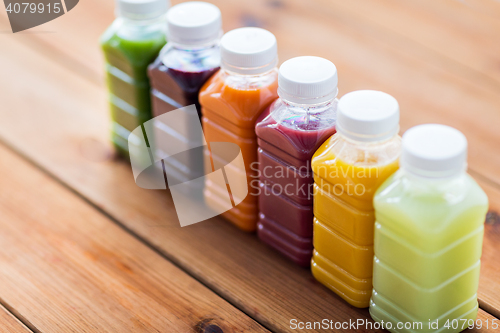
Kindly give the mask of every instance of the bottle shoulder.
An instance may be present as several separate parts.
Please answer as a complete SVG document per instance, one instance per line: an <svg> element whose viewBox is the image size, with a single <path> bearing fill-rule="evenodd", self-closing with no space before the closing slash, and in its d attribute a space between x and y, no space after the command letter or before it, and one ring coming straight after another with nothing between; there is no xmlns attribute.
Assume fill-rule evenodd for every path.
<svg viewBox="0 0 500 333"><path fill-rule="evenodd" d="M472 178L465 173L454 180L434 181L413 179L405 174L405 170L399 170L380 187L376 193L373 201L375 210L376 224L376 232L390 234L392 238L397 239L402 243L407 244L424 253L436 253L458 242L468 239L474 235L482 234L486 215L488 208L488 200L486 194Z"/></svg>
<svg viewBox="0 0 500 333"><path fill-rule="evenodd" d="M152 84L153 88L158 90L167 96L188 94L190 101L194 100L198 101L198 93L200 89L209 78L219 69L220 59L220 52L217 45L209 50L203 50L193 51L181 50L167 43L160 53L156 60L148 66L148 71Z"/></svg>
<svg viewBox="0 0 500 333"><path fill-rule="evenodd" d="M387 165L392 164L398 160L401 152L401 137L397 135L390 139L382 142L370 143L362 143L346 139L338 133L326 140L313 156L312 166L323 166L338 167L338 165L348 165L361 168L381 167Z"/></svg>
<svg viewBox="0 0 500 333"><path fill-rule="evenodd" d="M120 51L124 53L131 52L154 53L158 54L159 50L166 44L166 34L163 21L156 22L151 24L146 24L142 25L138 24L130 24L125 20L118 18L106 30L100 38L101 45L104 51L111 50Z"/></svg>
<svg viewBox="0 0 500 333"><path fill-rule="evenodd" d="M255 128L256 134L260 139L288 154L296 158L303 160L310 160L312 156L321 144L335 133L335 122L325 122L321 124L311 124L308 127L305 123L298 120L294 123L292 119L290 123L286 123L280 119L277 120L272 113L284 106L278 98L263 112L258 121Z"/></svg>
<svg viewBox="0 0 500 333"><path fill-rule="evenodd" d="M460 209L477 206L488 207L488 199L485 193L473 178L465 172L459 176L451 179L425 179L413 176L403 170L399 170L378 189L373 202L381 208L392 206L404 206L413 204L422 208L428 207L429 209L438 207L451 210L456 209Z"/></svg>
<svg viewBox="0 0 500 333"><path fill-rule="evenodd" d="M273 92L277 96L278 73L276 68L267 73L260 75L233 75L223 70L218 71L208 82L202 93L208 95L207 97L214 97L210 94L221 94L221 98L227 97L231 94L249 95L253 95L260 92L269 91Z"/></svg>
<svg viewBox="0 0 500 333"><path fill-rule="evenodd" d="M262 77L258 76L246 77L236 79L222 70L218 70L203 86L199 93L200 102L206 113L221 117L239 126L246 127L254 127L256 121L263 111L278 97L277 92L277 71L273 70ZM235 84L234 80L238 81L242 84Z"/></svg>
<svg viewBox="0 0 500 333"><path fill-rule="evenodd" d="M99 40L102 47L108 46L106 45L110 43L110 41L116 36L116 32L118 28L119 22L117 23L116 19L110 26L108 26L102 35L101 35Z"/></svg>

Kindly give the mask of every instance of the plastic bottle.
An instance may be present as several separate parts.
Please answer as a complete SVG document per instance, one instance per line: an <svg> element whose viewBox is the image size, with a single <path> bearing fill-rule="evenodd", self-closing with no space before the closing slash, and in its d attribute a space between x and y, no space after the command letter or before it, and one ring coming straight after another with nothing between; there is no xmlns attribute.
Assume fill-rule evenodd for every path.
<svg viewBox="0 0 500 333"><path fill-rule="evenodd" d="M337 70L333 63L323 58L307 56L290 59L280 66L278 80L278 93L280 97L262 114L256 126L259 147L258 152L260 183L258 237L298 264L304 266L310 265L312 255L313 209L313 179L310 160L315 152L324 141L335 133L335 126L337 106Z"/></svg>
<svg viewBox="0 0 500 333"><path fill-rule="evenodd" d="M485 216L488 208L488 200L484 192L466 172L467 141L462 133L448 126L433 124L414 126L403 135L401 169L386 181L377 192L374 199L376 218L373 293L370 305L370 313L373 319L392 323L392 332L434 332L438 331L457 332L462 330L463 321L475 320L478 309L477 294ZM422 323L417 330L414 323ZM402 328L397 328L399 322Z"/></svg>
<svg viewBox="0 0 500 333"><path fill-rule="evenodd" d="M149 76L151 80L153 115L155 117L170 111L194 104L197 110L199 119L202 111L198 100L199 91L204 83L220 68L220 53L219 42L221 35L221 14L219 9L214 5L204 2L195 1L182 3L172 7L167 13L168 35L168 44L163 48L155 62L149 66ZM169 150L169 145L176 145L187 153L162 160L170 178L182 182L200 177L204 174L202 149L189 149L201 145L202 135L194 130L189 130L194 118L187 114L185 118L178 118L179 123L171 124L163 122L158 117L153 130L155 155L160 159L164 158ZM202 193L202 188L192 190Z"/></svg>
<svg viewBox="0 0 500 333"><path fill-rule="evenodd" d="M244 159L244 165L231 171L232 176L237 180L233 184L248 184L248 195L244 198L239 198L239 193L247 193L247 191L239 188L230 188L234 202L241 202L222 215L243 230L251 232L255 231L258 217L257 196L258 184L257 169L251 165L257 161L257 140L255 132L255 125L258 118L265 109L277 98L277 45L275 36L267 30L256 28L239 28L226 33L221 40L221 70L208 80L201 90L199 97L202 108L204 134L209 147L211 142L229 142L237 144L240 148ZM207 180L204 191L206 204L216 210L225 211L221 198L227 197L228 188L222 188ZM215 165L227 165L232 157L225 156L223 153L215 154L206 148L205 153L205 167L208 173L212 172Z"/></svg>
<svg viewBox="0 0 500 333"><path fill-rule="evenodd" d="M314 225L313 229L314 249L311 269L315 278L324 284L351 304L357 307L368 307L372 288L374 214L372 201L376 189L391 175L398 169L401 140L398 135L399 127L399 105L393 97L385 93L377 91L364 90L348 93L339 100L336 133L317 150L312 159L312 167L314 174Z"/></svg>
<svg viewBox="0 0 500 333"><path fill-rule="evenodd" d="M106 73L112 122L111 135L112 141L118 152L124 155L128 155L128 139L130 132L151 118L151 109L149 81L147 75L147 67L157 56L159 52L166 42L165 37L165 15L170 3L166 0L116 0L116 12L117 18L101 37L101 46L104 53L106 64Z"/></svg>

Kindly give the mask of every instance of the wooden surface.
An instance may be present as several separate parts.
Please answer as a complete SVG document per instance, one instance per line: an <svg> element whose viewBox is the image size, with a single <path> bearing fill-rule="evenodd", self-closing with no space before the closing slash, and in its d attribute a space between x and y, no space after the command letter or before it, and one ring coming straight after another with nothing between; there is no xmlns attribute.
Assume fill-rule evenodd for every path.
<svg viewBox="0 0 500 333"><path fill-rule="evenodd" d="M27 333L32 332L23 324L12 314L7 310L0 305L0 333Z"/></svg>
<svg viewBox="0 0 500 333"><path fill-rule="evenodd" d="M41 332L131 332L135 331L152 332L189 332L208 325L216 325L226 332L268 332L260 325L157 253L115 224L106 216L37 168L0 145L0 174L10 176L0 178L0 189L16 189L15 193L0 191L0 242L2 246L0 253L1 272L0 279L0 294L4 303L17 312L29 327Z"/></svg>
<svg viewBox="0 0 500 333"><path fill-rule="evenodd" d="M168 192L143 190L135 186L128 162L115 158L108 142L108 115L103 84L102 58L97 45L99 35L113 19L113 1L85 0L63 17L25 33L0 35L0 142L0 189L0 243L5 251L0 252L0 298L8 310L34 331L43 332L96 331L210 332L210 319L225 332L256 332L265 328L277 332L290 332L290 320L315 321L326 319L340 322L369 317L368 312L351 307L314 280L308 271L294 266L262 244L252 235L244 234L219 218L181 229ZM500 317L500 124L500 43L496 42L500 31L500 5L467 4L454 0L331 0L243 1L219 0L213 2L221 8L225 31L244 25L257 25L271 30L277 36L281 60L307 54L322 56L332 60L338 66L341 95L354 89L369 88L387 91L400 101L402 131L419 123L438 122L457 127L469 137L469 170L490 197L490 212L486 227L479 293L482 320ZM0 31L9 31L5 15L1 12ZM0 311L0 318L14 318Z"/></svg>

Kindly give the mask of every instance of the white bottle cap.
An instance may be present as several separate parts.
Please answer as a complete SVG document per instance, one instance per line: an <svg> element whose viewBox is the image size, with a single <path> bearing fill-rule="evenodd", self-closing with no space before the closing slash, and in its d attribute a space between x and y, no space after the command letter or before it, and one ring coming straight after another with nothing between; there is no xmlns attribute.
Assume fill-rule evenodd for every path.
<svg viewBox="0 0 500 333"><path fill-rule="evenodd" d="M467 149L467 142L466 138L460 131L448 126L437 124L426 124L413 127L404 133L402 141L402 153L400 162L401 168L418 175L426 177L440 178L449 177L461 173L466 169Z"/></svg>
<svg viewBox="0 0 500 333"><path fill-rule="evenodd" d="M344 95L339 101L336 128L338 132L346 137L354 140L367 142L382 141L390 138L397 134L399 130L399 105L396 99L390 95L384 92L369 90L359 90Z"/></svg>
<svg viewBox="0 0 500 333"><path fill-rule="evenodd" d="M275 36L270 32L261 28L249 27L232 30L226 33L221 40L221 67L229 71L241 74L259 74L267 72L276 66L278 61L277 56L277 42Z"/></svg>
<svg viewBox="0 0 500 333"><path fill-rule="evenodd" d="M338 92L337 86L338 82L337 70L334 64L330 61L323 58L312 56L301 56L286 61L279 67L278 86L279 84L278 93L281 98L292 103L307 104L315 104L322 103L335 98Z"/></svg>
<svg viewBox="0 0 500 333"><path fill-rule="evenodd" d="M116 0L116 15L119 17L123 17L134 20L144 20L157 18L166 13L170 5L170 0Z"/></svg>
<svg viewBox="0 0 500 333"><path fill-rule="evenodd" d="M169 10L167 15L168 29L167 41L187 45L201 45L209 43L220 37L221 33L221 13L218 7L209 3L197 1L180 3L174 6Z"/></svg>

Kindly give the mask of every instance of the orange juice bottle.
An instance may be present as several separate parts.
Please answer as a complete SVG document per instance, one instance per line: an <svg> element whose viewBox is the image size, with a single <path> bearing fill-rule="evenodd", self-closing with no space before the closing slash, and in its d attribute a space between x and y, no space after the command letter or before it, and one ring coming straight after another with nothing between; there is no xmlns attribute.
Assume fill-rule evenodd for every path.
<svg viewBox="0 0 500 333"><path fill-rule="evenodd" d="M366 90L352 92L344 96L338 101L337 132L318 149L312 159L312 167L314 174L314 195L313 258L311 264L312 273L317 279L352 305L359 307L368 307L372 288L373 249L374 237L374 220L373 196L378 187L392 174L397 170L401 144L401 139L398 135L399 127L399 105L393 97L383 92Z"/></svg>
<svg viewBox="0 0 500 333"><path fill-rule="evenodd" d="M235 206L221 215L243 230L251 232L255 231L258 218L257 196L258 186L258 166L254 165L257 161L257 140L255 130L255 123L260 115L277 97L277 45L275 36L266 30L258 28L241 28L230 31L223 36L220 43L221 53L221 70L205 83L200 92L199 99L202 110L202 120L205 137L208 147L204 152L206 173L214 171L214 165L226 165L231 162L232 154L214 153L210 151L210 142L229 142L237 144L241 150L245 164L231 171L231 175L241 180L234 180L233 184L247 184L249 191L236 188L222 188L207 180L205 184L204 196L207 205L219 211L225 211L223 198L227 197L228 189L232 195L233 202L240 202ZM245 198L238 198L239 193L249 193Z"/></svg>

